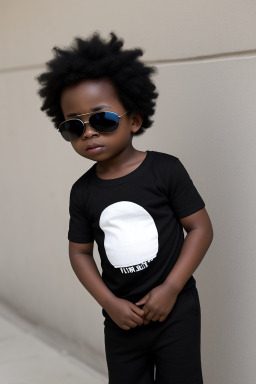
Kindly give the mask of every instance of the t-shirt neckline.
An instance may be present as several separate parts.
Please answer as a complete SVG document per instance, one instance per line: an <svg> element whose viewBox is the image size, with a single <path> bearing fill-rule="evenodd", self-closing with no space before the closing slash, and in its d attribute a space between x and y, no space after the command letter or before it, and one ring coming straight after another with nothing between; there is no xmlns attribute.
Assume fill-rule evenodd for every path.
<svg viewBox="0 0 256 384"><path fill-rule="evenodd" d="M131 172L126 175L117 178L111 179L105 179L99 178L96 174L96 167L97 163L93 164L92 171L93 181L98 184L104 186L113 186L122 184L132 179L144 169L148 166L151 160L152 156L152 151L146 151L146 156L139 166L136 168Z"/></svg>

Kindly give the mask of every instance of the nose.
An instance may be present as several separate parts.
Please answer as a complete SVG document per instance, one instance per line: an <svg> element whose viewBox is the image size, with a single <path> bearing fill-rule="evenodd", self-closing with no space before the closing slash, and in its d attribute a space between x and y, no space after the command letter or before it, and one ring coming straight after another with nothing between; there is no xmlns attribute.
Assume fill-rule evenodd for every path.
<svg viewBox="0 0 256 384"><path fill-rule="evenodd" d="M99 135L99 133L92 128L89 124L87 120L85 123L84 121L84 134L83 132L82 138L86 140L87 139L91 137L98 137Z"/></svg>

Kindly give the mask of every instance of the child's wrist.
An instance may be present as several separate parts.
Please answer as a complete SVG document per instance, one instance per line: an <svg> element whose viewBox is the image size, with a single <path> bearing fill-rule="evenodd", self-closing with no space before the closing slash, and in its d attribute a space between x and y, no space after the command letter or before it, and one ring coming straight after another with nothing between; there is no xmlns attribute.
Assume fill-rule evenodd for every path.
<svg viewBox="0 0 256 384"><path fill-rule="evenodd" d="M108 312L109 308L113 305L117 298L112 292L103 299L105 300L102 300L102 305L101 303L102 308Z"/></svg>
<svg viewBox="0 0 256 384"><path fill-rule="evenodd" d="M182 289L182 288L179 283L178 283L172 279L169 278L164 281L163 286L165 286L170 292L174 293L174 292L178 295Z"/></svg>

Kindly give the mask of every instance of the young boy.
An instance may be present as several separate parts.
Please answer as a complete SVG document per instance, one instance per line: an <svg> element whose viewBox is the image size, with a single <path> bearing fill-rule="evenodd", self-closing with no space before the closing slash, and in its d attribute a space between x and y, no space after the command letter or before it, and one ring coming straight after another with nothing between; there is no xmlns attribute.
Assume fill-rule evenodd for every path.
<svg viewBox="0 0 256 384"><path fill-rule="evenodd" d="M65 140L69 141L77 154L96 162L72 187L70 199L69 253L71 264L79 280L101 306L105 317L105 344L110 384L202 384L200 348L200 304L195 281L192 275L202 260L212 240L212 227L203 202L181 162L174 156L152 151L137 151L132 144L133 136L140 134L151 126L157 94L151 79L153 68L145 66L139 59L143 52L139 49L123 50L123 42L112 32L110 40L105 42L97 33L86 40L78 38L72 47L65 50L54 48L55 56L47 65L49 70L38 77L41 87L39 93L43 100L42 110L46 111ZM94 239L98 245L103 273L101 277L93 258L93 247ZM187 233L184 241L183 227Z"/></svg>

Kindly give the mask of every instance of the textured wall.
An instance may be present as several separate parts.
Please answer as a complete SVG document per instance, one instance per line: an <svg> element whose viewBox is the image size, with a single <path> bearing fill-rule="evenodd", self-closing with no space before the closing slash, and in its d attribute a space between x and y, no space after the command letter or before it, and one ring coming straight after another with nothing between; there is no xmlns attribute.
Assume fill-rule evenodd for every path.
<svg viewBox="0 0 256 384"><path fill-rule="evenodd" d="M0 67L5 68L43 63L49 57L52 46L69 44L74 35L84 35L91 31L98 30L106 34L111 30L115 30L125 37L128 46L146 47L146 60L165 60L240 51L255 49L256 22L255 24L256 6L255 1L247 0L225 0L221 1L199 0L188 1L182 0L162 0L158 1L132 0L126 2L114 0L109 1L79 0L50 0L40 1L26 0L1 0L0 24L2 29Z"/></svg>
<svg viewBox="0 0 256 384"><path fill-rule="evenodd" d="M255 182L256 68L256 26L255 22L256 4L251 1L133 1L125 2L63 1L1 0L0 5L0 85L1 185L1 217L2 251L0 255L0 297L33 322L55 330L76 343L81 359L91 362L101 370L105 369L101 310L77 280L70 266L67 250L68 205L70 187L74 181L91 166L90 162L82 159L61 139L48 120L40 111L40 101L36 95L37 87L34 77L43 70L43 63L50 58L52 45L68 45L75 35L86 36L97 28L106 36L112 29L124 37L127 47L145 47L145 59L155 64L158 69L155 81L160 94L154 127L143 136L135 139L135 146L141 149L153 149L174 154L180 158L189 171L204 199L213 222L215 233L214 243L195 275L201 299L202 315L202 356L204 377L207 384L226 383L254 383L254 368L255 344L252 336L255 332L256 310L253 305L255 288L255 220L253 212L255 205Z"/></svg>

